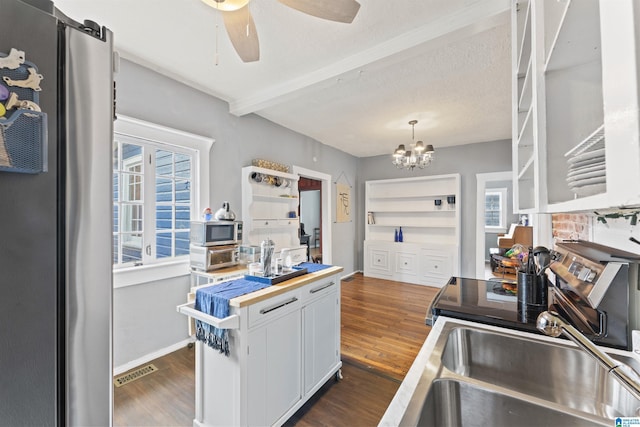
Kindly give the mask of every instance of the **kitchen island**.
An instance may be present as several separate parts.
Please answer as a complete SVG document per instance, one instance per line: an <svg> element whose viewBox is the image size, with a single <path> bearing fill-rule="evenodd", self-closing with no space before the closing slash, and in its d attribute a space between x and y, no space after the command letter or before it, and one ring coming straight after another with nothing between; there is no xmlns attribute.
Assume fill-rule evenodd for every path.
<svg viewBox="0 0 640 427"><path fill-rule="evenodd" d="M193 301L178 307L179 312L219 328L228 330L230 353L227 357L201 341L196 341L196 411L193 426L216 426L281 425L292 415L332 376L340 376L340 277L343 267L329 266L321 270L313 272L229 300L229 315L222 320L196 310Z"/></svg>

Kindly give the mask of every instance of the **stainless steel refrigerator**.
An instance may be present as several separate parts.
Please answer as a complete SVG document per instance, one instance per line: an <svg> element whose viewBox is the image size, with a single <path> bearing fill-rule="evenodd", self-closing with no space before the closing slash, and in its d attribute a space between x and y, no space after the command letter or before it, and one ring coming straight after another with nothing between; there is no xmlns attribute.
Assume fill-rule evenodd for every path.
<svg viewBox="0 0 640 427"><path fill-rule="evenodd" d="M7 93L20 92L18 79L0 79L0 85L5 85L0 121L4 152L0 174L0 425L51 425L104 426L112 423L112 264L111 257L112 179L111 164L114 100L112 35L109 30L89 22L76 23L63 16L49 0L0 0L0 64L6 64L12 48L22 54L39 86L31 86L32 100L25 100L21 93L8 98ZM8 124L18 113L26 119L19 133ZM27 170L19 165L19 156L35 157Z"/></svg>

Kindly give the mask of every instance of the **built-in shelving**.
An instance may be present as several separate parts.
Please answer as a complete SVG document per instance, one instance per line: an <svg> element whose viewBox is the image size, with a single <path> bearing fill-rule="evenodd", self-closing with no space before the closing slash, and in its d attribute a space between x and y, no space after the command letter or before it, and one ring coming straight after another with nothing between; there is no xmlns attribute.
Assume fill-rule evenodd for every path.
<svg viewBox="0 0 640 427"><path fill-rule="evenodd" d="M298 188L298 176L292 174L254 166L249 166L242 169L242 192L243 196L242 217L244 224L244 243L258 246L263 240L270 239L276 244L276 250L299 247L299 230L300 224L298 216L299 199Z"/></svg>
<svg viewBox="0 0 640 427"><path fill-rule="evenodd" d="M563 212L640 206L640 192L637 185L629 185L640 182L640 117L638 105L640 46L636 36L638 32L637 5L633 0L526 0L512 0L512 122L515 211L520 212ZM598 149L598 167L594 167L587 159ZM525 69L525 58L531 58Z"/></svg>
<svg viewBox="0 0 640 427"><path fill-rule="evenodd" d="M450 276L459 274L460 242L460 176L456 174L370 181L365 183L365 208L367 213L365 220L365 275L433 286L442 286ZM394 242L396 231L403 230L403 242Z"/></svg>

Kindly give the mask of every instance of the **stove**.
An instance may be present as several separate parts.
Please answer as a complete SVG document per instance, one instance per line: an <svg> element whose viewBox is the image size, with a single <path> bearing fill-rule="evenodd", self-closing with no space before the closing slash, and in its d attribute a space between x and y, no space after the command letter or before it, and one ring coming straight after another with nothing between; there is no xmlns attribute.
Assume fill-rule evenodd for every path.
<svg viewBox="0 0 640 427"><path fill-rule="evenodd" d="M535 324L538 313L532 313L519 309L516 294L508 291L503 287L503 281L498 279L494 280L484 280L468 278L452 277L436 296L427 314L426 323L431 326L438 316L444 316L514 329L530 332L537 332Z"/></svg>
<svg viewBox="0 0 640 427"><path fill-rule="evenodd" d="M508 291L500 279L484 280L468 278L452 277L436 296L427 312L426 323L432 326L438 316L444 316L530 332L539 333L535 324L538 314L546 309L557 312L565 320L598 345L630 350L632 346L631 331L640 329L640 294L638 276L639 255L584 241L561 241L554 246L552 262L544 277L547 283L549 296L547 307L539 306L535 309L523 309L523 305L518 303L517 295Z"/></svg>

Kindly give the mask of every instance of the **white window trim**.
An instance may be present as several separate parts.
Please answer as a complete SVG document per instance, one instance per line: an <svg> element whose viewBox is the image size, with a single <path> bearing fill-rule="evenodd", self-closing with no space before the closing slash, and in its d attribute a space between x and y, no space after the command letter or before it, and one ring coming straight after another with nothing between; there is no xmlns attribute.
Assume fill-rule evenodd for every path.
<svg viewBox="0 0 640 427"><path fill-rule="evenodd" d="M506 222L507 220L507 188L485 188L485 202L486 200L486 195L492 193L497 193L501 194L501 222L502 226L485 226L485 232L494 233L505 233L507 230Z"/></svg>
<svg viewBox="0 0 640 427"><path fill-rule="evenodd" d="M200 154L195 158L194 175L198 177L194 190L195 197L194 208L191 213L191 219L196 220L203 207L203 203L209 199L210 151L215 141L214 139L170 128L119 114L117 119L114 123L114 133L158 143L173 145L177 147L185 147L195 150ZM113 273L114 288L118 288L182 276L189 275L189 263L188 256L173 258L168 261L134 267L114 268Z"/></svg>

